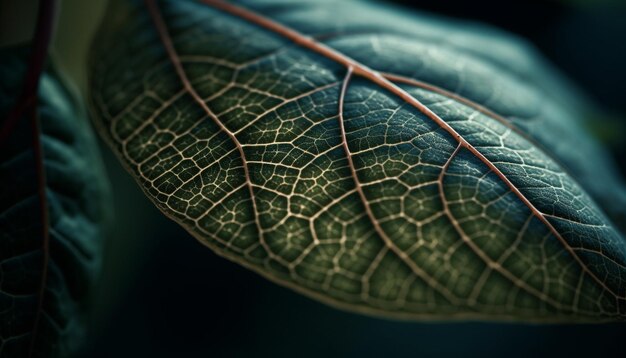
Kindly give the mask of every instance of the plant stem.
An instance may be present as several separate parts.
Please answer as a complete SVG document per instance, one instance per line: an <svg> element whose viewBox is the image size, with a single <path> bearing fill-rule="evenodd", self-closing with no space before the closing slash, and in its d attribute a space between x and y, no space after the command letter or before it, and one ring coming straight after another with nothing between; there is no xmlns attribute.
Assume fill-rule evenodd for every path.
<svg viewBox="0 0 626 358"><path fill-rule="evenodd" d="M13 130L18 120L31 110L36 107L38 86L41 75L45 66L48 55L48 50L54 30L56 21L57 5L57 0L40 0L39 3L36 28L31 48L28 65L24 78L22 90L20 95L9 112L0 129L0 146L4 143ZM26 116L30 119L34 116Z"/></svg>

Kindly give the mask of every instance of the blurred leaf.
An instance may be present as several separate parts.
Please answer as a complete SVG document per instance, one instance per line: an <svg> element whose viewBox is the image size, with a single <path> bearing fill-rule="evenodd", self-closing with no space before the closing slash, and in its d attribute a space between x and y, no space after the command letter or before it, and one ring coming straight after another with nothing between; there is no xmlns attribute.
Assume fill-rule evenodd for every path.
<svg viewBox="0 0 626 358"><path fill-rule="evenodd" d="M0 145L0 357L64 357L75 351L81 342L85 329L83 319L89 292L99 267L102 237L101 225L104 215L107 188L96 145L82 106L76 102L57 73L51 69L42 76L39 86L38 104L34 115L26 111ZM28 46L0 49L0 110L2 121L0 128L5 128L9 111L15 106L27 66Z"/></svg>
<svg viewBox="0 0 626 358"><path fill-rule="evenodd" d="M269 1L241 1L242 9L217 1L118 1L110 6L92 54L91 99L101 132L146 193L162 211L212 250L281 284L329 304L354 311L405 319L486 319L536 321L581 321L622 320L626 306L626 242L609 221L623 216L626 192L605 152L581 129L587 101L573 91L522 41L475 24L456 23L367 3L310 1Z"/></svg>

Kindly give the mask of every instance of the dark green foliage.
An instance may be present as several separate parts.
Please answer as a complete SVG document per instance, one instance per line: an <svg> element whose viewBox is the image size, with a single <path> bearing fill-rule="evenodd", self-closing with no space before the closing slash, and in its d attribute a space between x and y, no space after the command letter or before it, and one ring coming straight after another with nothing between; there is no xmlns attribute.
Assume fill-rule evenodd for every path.
<svg viewBox="0 0 626 358"><path fill-rule="evenodd" d="M38 124L25 112L0 146L0 357L66 357L81 344L85 329L83 317L89 294L99 267L101 256L102 233L101 226L107 201L105 194L107 187L97 148L82 105L76 102L55 70L49 70L41 77L36 113ZM4 127L8 112L12 109L21 90L28 57L28 47L0 49L0 127ZM40 189L38 168L43 168L45 187ZM42 158L38 155L37 146L41 146Z"/></svg>
<svg viewBox="0 0 626 358"><path fill-rule="evenodd" d="M250 18L196 1L117 1L111 6L92 53L91 100L101 132L146 193L159 208L214 251L277 282L335 306L366 313L409 319L491 319L537 321L594 321L623 319L626 308L626 242L611 221L623 219L626 191L602 149L582 130L585 100L571 90L525 43L485 28L442 21L362 3L309 1L286 2L262 1L240 2ZM260 23L256 14L268 17L298 33L287 35ZM337 51L338 56L330 57L321 44Z"/></svg>

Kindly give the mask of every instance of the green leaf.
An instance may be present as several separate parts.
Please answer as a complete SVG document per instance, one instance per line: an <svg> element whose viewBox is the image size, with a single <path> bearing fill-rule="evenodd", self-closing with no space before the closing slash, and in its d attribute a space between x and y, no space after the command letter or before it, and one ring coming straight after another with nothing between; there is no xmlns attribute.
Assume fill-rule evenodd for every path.
<svg viewBox="0 0 626 358"><path fill-rule="evenodd" d="M0 357L64 357L75 351L84 336L84 316L88 296L100 264L102 236L101 222L104 216L105 194L107 188L95 141L82 107L74 99L57 73L50 69L40 79L35 121L25 112L0 145ZM0 128L4 128L10 111L16 104L26 69L29 49L25 47L0 49Z"/></svg>
<svg viewBox="0 0 626 358"><path fill-rule="evenodd" d="M626 243L610 220L624 214L625 189L604 152L582 129L585 102L520 40L474 24L457 23L368 3L308 1L245 1L236 6L217 1L118 1L109 8L92 54L91 101L104 137L150 198L166 214L212 250L276 282L334 306L364 313L404 319L471 319L544 321L584 321L623 320L626 309Z"/></svg>

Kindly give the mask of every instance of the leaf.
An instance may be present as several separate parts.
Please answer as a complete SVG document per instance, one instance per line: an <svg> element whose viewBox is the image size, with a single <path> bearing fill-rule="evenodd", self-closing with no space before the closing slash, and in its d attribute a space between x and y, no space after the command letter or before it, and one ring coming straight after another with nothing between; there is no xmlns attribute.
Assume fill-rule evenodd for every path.
<svg viewBox="0 0 626 358"><path fill-rule="evenodd" d="M106 184L94 137L90 129L83 109L74 99L57 73L50 69L40 79L37 112L38 119L32 121L26 110L0 145L0 357L64 357L76 350L84 334L84 316L89 290L93 284L100 262L102 235L101 223L104 215ZM2 83L0 90L0 128L5 128L8 112L15 106L25 73L29 51L28 46L0 49L0 76Z"/></svg>
<svg viewBox="0 0 626 358"><path fill-rule="evenodd" d="M305 1L248 1L235 4L209 1L118 1L110 6L92 54L91 101L103 135L155 205L212 250L276 282L331 305L363 313L406 319L476 319L537 321L599 321L624 319L626 287L626 243L605 213L615 218L624 213L624 187L604 152L583 130L584 99L572 91L521 41L479 26L450 22L368 3Z"/></svg>

